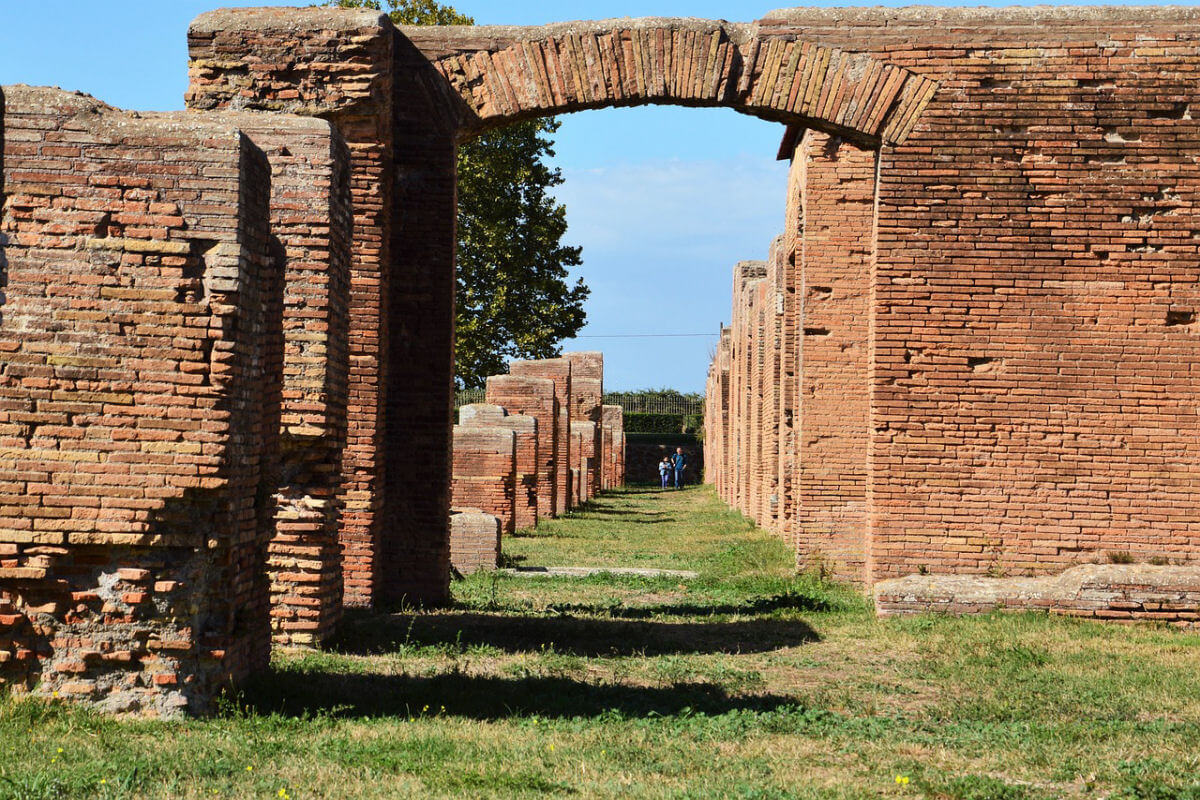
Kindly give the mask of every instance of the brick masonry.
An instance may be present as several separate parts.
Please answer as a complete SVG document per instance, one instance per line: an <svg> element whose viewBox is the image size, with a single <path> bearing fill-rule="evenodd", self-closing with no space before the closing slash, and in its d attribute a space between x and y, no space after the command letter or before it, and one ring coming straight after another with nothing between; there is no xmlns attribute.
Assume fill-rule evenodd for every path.
<svg viewBox="0 0 1200 800"><path fill-rule="evenodd" d="M540 520L555 517L555 501L557 484L556 457L560 427L558 423L559 409L554 382L547 378L542 378L502 375L488 377L486 381L486 398L488 403L504 408L510 413L531 417L537 420L537 452L536 489L537 515Z"/></svg>
<svg viewBox="0 0 1200 800"><path fill-rule="evenodd" d="M449 519L452 568L461 575L467 575L482 569L495 569L499 561L501 542L501 522L497 517L477 511L452 511Z"/></svg>
<svg viewBox="0 0 1200 800"><path fill-rule="evenodd" d="M0 677L7 686L94 702L104 709L161 715L205 710L216 689L266 666L270 642L266 551L273 527L283 353L282 267L274 257L270 225L271 170L264 152L234 126L185 114L140 117L118 111L86 96L19 86L4 88L4 200L0 247L6 285L0 327L0 484L0 622Z"/></svg>
<svg viewBox="0 0 1200 800"><path fill-rule="evenodd" d="M494 427L458 425L453 430L453 474L451 490L452 508L456 510L475 509L500 519L501 533L511 535L514 530L516 490L516 462L515 433L511 430Z"/></svg>
<svg viewBox="0 0 1200 800"><path fill-rule="evenodd" d="M550 516L562 515L575 504L571 480L573 438L571 429L572 415L572 377L571 362L565 358L536 360L521 360L510 362L510 376L544 378L553 381L555 397L559 411L553 452L554 470L554 503L550 510Z"/></svg>
<svg viewBox="0 0 1200 800"><path fill-rule="evenodd" d="M265 663L274 596L277 640L317 643L333 629L341 606L446 600L449 576L456 143L514 120L595 107L647 103L726 106L788 125L782 155L792 161L783 234L767 261L736 277L733 318L711 377L709 457L721 495L797 544L799 562L819 561L868 584L912 573L1043 575L1124 553L1138 560L1200 561L1196 275L1199 11L1192 8L788 9L752 24L654 19L523 28L395 28L378 12L316 8L220 10L200 17L189 33L189 115L132 115L70 93L14 87L4 90L2 381L0 590L11 631L0 668L7 682L159 713L204 707L216 687ZM550 378L558 403L553 514L566 510L573 458L571 362L551 360L513 372Z"/></svg>

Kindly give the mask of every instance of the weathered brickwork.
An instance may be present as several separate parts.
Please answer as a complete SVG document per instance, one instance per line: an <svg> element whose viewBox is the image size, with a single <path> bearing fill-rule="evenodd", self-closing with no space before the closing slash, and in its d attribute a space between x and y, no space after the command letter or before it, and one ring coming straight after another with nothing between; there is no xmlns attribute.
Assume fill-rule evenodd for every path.
<svg viewBox="0 0 1200 800"><path fill-rule="evenodd" d="M6 282L0 329L0 483L0 607L4 608L0 676L9 686L97 702L104 709L160 714L205 710L216 689L266 665L270 641L265 556L275 510L270 500L277 484L283 275L273 255L269 224L271 172L263 152L234 127L182 114L136 118L84 96L48 89L8 86L4 91L4 200L0 247Z"/></svg>
<svg viewBox="0 0 1200 800"><path fill-rule="evenodd" d="M523 377L511 375L489 376L486 381L486 399L489 404L502 407L509 412L534 418L537 422L537 446L536 497L538 519L548 519L555 516L555 499L557 495L556 464L555 456L558 451L559 423L560 411L553 381L547 378Z"/></svg>
<svg viewBox="0 0 1200 800"><path fill-rule="evenodd" d="M874 588L876 607L881 616L930 612L957 614L1036 610L1071 616L1127 623L1149 621L1200 631L1200 567L1102 564L1073 567L1058 575L1032 578L994 578L974 576L929 576L915 575L878 582Z"/></svg>
<svg viewBox="0 0 1200 800"><path fill-rule="evenodd" d="M602 439L603 489L611 489L625 484L624 469L624 419L623 408L618 405L602 405Z"/></svg>
<svg viewBox="0 0 1200 800"><path fill-rule="evenodd" d="M513 534L516 491L516 466L515 433L510 430L494 427L458 425L453 428L453 475L451 488L452 508L456 510L474 509L499 518L502 534L509 535Z"/></svg>
<svg viewBox="0 0 1200 800"><path fill-rule="evenodd" d="M656 19L519 28L401 28L375 11L315 8L231 10L205 14L189 30L191 114L134 116L69 93L11 86L3 96L3 305L0 316L0 673L7 683L154 713L203 708L216 688L265 664L272 628L278 642L319 643L334 630L342 606L446 600L449 576L456 144L510 121L601 106L665 103L724 106L787 124L782 156L791 159L783 235L764 262L742 265L735 276L733 314L710 372L705 460L723 498L797 545L797 557L869 584L913 573L1044 575L1125 553L1139 560L1200 561L1197 287L1200 10L1187 8L801 9L773 12L755 24ZM516 365L502 382L546 378L546 388L491 401L536 420L538 514L550 516L624 476L622 432L607 424L588 353ZM1118 582L1109 589L1147 614L1164 610ZM572 422L591 424L591 443L572 444Z"/></svg>
<svg viewBox="0 0 1200 800"><path fill-rule="evenodd" d="M536 527L538 519L538 469L539 461L538 420L536 416L509 413L503 407L489 404L471 404L459 409L459 426L489 426L512 430L515 436L515 475L514 528L527 529Z"/></svg>
<svg viewBox="0 0 1200 800"><path fill-rule="evenodd" d="M574 505L571 480L572 458L572 379L571 362L565 358L549 359L512 361L509 366L510 375L520 377L546 378L553 382L556 402L559 410L556 437L553 443L554 478L555 486L553 493L554 503L548 516L562 515Z"/></svg>
<svg viewBox="0 0 1200 800"><path fill-rule="evenodd" d="M467 575L482 569L495 569L499 562L501 547L501 521L492 515L476 511L461 511L453 510L449 519L451 558L452 568L461 575Z"/></svg>
<svg viewBox="0 0 1200 800"><path fill-rule="evenodd" d="M576 448L575 468L579 474L579 483L575 493L579 503L586 502L594 494L593 483L593 478L598 462L595 455L596 451L596 439L600 428L596 423L589 421L576 421L571 424Z"/></svg>
<svg viewBox="0 0 1200 800"><path fill-rule="evenodd" d="M585 436L583 446L589 475L586 493L590 496L600 493L604 482L604 465L601 459L603 447L603 382L604 366L603 353L594 351L564 353L572 366L572 397L575 405L572 411L573 420L594 422L593 438L589 441Z"/></svg>

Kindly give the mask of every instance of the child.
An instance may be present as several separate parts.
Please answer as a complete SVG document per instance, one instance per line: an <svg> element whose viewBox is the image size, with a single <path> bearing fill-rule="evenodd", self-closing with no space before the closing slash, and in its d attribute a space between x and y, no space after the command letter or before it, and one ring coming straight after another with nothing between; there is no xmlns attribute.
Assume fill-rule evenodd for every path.
<svg viewBox="0 0 1200 800"><path fill-rule="evenodd" d="M662 460L658 465L661 479L661 488L666 490L669 486L670 478L673 468L671 460L669 456L664 456Z"/></svg>

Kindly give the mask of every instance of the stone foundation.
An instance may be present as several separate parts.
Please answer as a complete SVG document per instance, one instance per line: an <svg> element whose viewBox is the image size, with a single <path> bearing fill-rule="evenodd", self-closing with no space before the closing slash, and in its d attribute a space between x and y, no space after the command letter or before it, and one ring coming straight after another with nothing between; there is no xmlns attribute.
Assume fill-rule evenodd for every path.
<svg viewBox="0 0 1200 800"><path fill-rule="evenodd" d="M1044 611L1076 617L1122 622L1157 622L1200 631L1200 567L1155 566L1142 564L1076 566L1056 576L1025 578L992 578L975 576L915 575L879 582L873 587L877 613L886 616L933 612L952 614L984 613L996 610L1013 611Z"/></svg>

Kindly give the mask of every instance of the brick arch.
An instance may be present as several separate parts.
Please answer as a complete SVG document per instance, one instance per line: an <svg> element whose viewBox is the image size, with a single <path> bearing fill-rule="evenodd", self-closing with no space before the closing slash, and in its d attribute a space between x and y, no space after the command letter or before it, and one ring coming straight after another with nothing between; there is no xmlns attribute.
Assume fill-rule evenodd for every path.
<svg viewBox="0 0 1200 800"><path fill-rule="evenodd" d="M938 85L931 79L863 53L854 53L786 35L764 32L757 24L689 19L644 18L530 27L404 27L401 31L427 56L462 101L459 133L468 136L523 119L595 108L657 104L723 107L777 122L801 124L878 143L900 144L907 138Z"/></svg>

